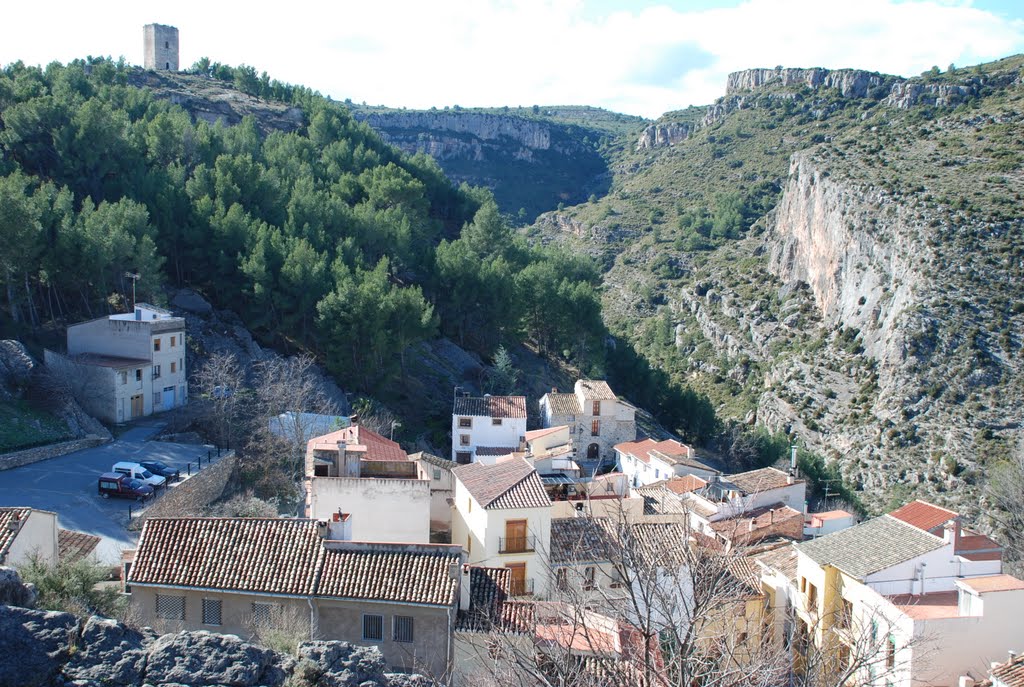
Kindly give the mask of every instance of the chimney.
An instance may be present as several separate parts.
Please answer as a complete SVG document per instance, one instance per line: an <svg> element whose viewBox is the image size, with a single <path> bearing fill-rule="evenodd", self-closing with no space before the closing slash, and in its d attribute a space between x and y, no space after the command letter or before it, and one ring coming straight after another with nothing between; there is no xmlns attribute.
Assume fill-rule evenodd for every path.
<svg viewBox="0 0 1024 687"><path fill-rule="evenodd" d="M317 521L317 530L318 534L321 539L328 539L330 530L328 521Z"/></svg>
<svg viewBox="0 0 1024 687"><path fill-rule="evenodd" d="M1018 655L1016 651L1011 649L1012 650L1008 650L1008 660L1011 662L1018 657L1016 656Z"/></svg>
<svg viewBox="0 0 1024 687"><path fill-rule="evenodd" d="M787 475L787 485L793 485L795 482L795 476L792 471Z"/></svg>
<svg viewBox="0 0 1024 687"><path fill-rule="evenodd" d="M943 540L947 543L956 543L956 524L953 520L946 522L943 526Z"/></svg>
<svg viewBox="0 0 1024 687"><path fill-rule="evenodd" d="M460 593L459 597L460 601L459 608L463 611L468 611L470 606L471 592L471 567L468 565L462 565L461 570Z"/></svg>
<svg viewBox="0 0 1024 687"><path fill-rule="evenodd" d="M134 319L138 321L141 321L142 317L142 313L141 309L137 308L136 307L134 314L135 315Z"/></svg>
<svg viewBox="0 0 1024 687"><path fill-rule="evenodd" d="M325 538L335 541L352 541L352 513L344 513L339 509L336 513L332 513L331 523L327 523L327 533Z"/></svg>
<svg viewBox="0 0 1024 687"><path fill-rule="evenodd" d="M974 679L969 676L964 675L959 677L958 683L958 687L973 687L977 683Z"/></svg>
<svg viewBox="0 0 1024 687"><path fill-rule="evenodd" d="M692 447L687 445L686 448L687 458L691 460L693 459L693 451Z"/></svg>
<svg viewBox="0 0 1024 687"><path fill-rule="evenodd" d="M797 448L794 443L791 448L791 456L790 475L795 477L797 473Z"/></svg>
<svg viewBox="0 0 1024 687"><path fill-rule="evenodd" d="M551 389L551 393L554 394L558 393L557 387L552 387Z"/></svg>

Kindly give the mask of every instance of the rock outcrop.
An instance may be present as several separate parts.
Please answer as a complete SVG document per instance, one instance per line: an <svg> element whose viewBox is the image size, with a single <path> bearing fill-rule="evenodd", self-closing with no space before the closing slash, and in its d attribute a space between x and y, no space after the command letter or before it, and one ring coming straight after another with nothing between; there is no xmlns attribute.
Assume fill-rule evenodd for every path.
<svg viewBox="0 0 1024 687"><path fill-rule="evenodd" d="M888 77L878 73L851 69L830 70L821 68L789 68L777 67L773 69L749 69L731 73L727 78L726 97L742 91L754 90L771 85L777 85L785 87L804 86L812 89L827 88L836 88L842 97L857 98L867 98L871 89L885 84Z"/></svg>
<svg viewBox="0 0 1024 687"><path fill-rule="evenodd" d="M690 137L699 126L691 123L667 122L653 124L645 128L641 134L636 146L638 150L645 149L672 146Z"/></svg>

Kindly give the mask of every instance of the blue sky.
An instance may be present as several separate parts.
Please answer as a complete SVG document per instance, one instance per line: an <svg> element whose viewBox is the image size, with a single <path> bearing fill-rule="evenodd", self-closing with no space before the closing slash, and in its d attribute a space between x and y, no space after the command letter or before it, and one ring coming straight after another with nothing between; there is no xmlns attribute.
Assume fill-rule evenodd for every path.
<svg viewBox="0 0 1024 687"><path fill-rule="evenodd" d="M727 73L752 66L856 67L904 75L915 75L933 66L966 65L1024 52L1024 2L1004 0L668 0L433 0L319 1L298 0L266 10L193 0L156 4L114 0L98 5L60 0L48 3L18 3L5 10L5 31L0 47L2 65L19 59L35 65L93 55L123 56L132 63L142 63L142 24L153 22L173 24L181 31L182 65L187 66L203 55L228 64L248 63L276 78L305 85L337 98L399 107L588 104L652 118L687 105L708 103L723 94Z"/></svg>

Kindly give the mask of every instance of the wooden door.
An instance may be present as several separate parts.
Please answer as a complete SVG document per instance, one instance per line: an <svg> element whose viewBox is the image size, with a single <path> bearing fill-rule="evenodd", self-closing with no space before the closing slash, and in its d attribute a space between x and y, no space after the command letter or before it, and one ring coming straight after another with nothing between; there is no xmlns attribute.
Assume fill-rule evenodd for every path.
<svg viewBox="0 0 1024 687"><path fill-rule="evenodd" d="M511 563L504 566L511 571L511 580L510 591L512 596L521 596L527 593L526 568L526 563Z"/></svg>
<svg viewBox="0 0 1024 687"><path fill-rule="evenodd" d="M133 418L141 417L144 413L144 409L143 396L140 394L131 397L131 417Z"/></svg>

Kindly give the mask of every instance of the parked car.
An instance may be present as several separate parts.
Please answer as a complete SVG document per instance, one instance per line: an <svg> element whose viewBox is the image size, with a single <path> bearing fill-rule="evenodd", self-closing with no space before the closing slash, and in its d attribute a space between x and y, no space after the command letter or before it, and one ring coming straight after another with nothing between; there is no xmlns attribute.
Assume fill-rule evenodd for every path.
<svg viewBox="0 0 1024 687"><path fill-rule="evenodd" d="M112 472L119 473L143 482L154 487L163 486L166 482L166 478L155 474L148 470L139 463L131 462L118 462L112 466Z"/></svg>
<svg viewBox="0 0 1024 687"><path fill-rule="evenodd" d="M121 473L112 472L102 474L98 481L98 493L103 498L108 498L112 496L124 498L133 498L140 501L153 495L154 491L153 487L144 483L140 480L128 476Z"/></svg>
<svg viewBox="0 0 1024 687"><path fill-rule="evenodd" d="M180 471L165 464L159 461L141 461L139 464L148 471L156 475L161 476L169 480L180 478Z"/></svg>

